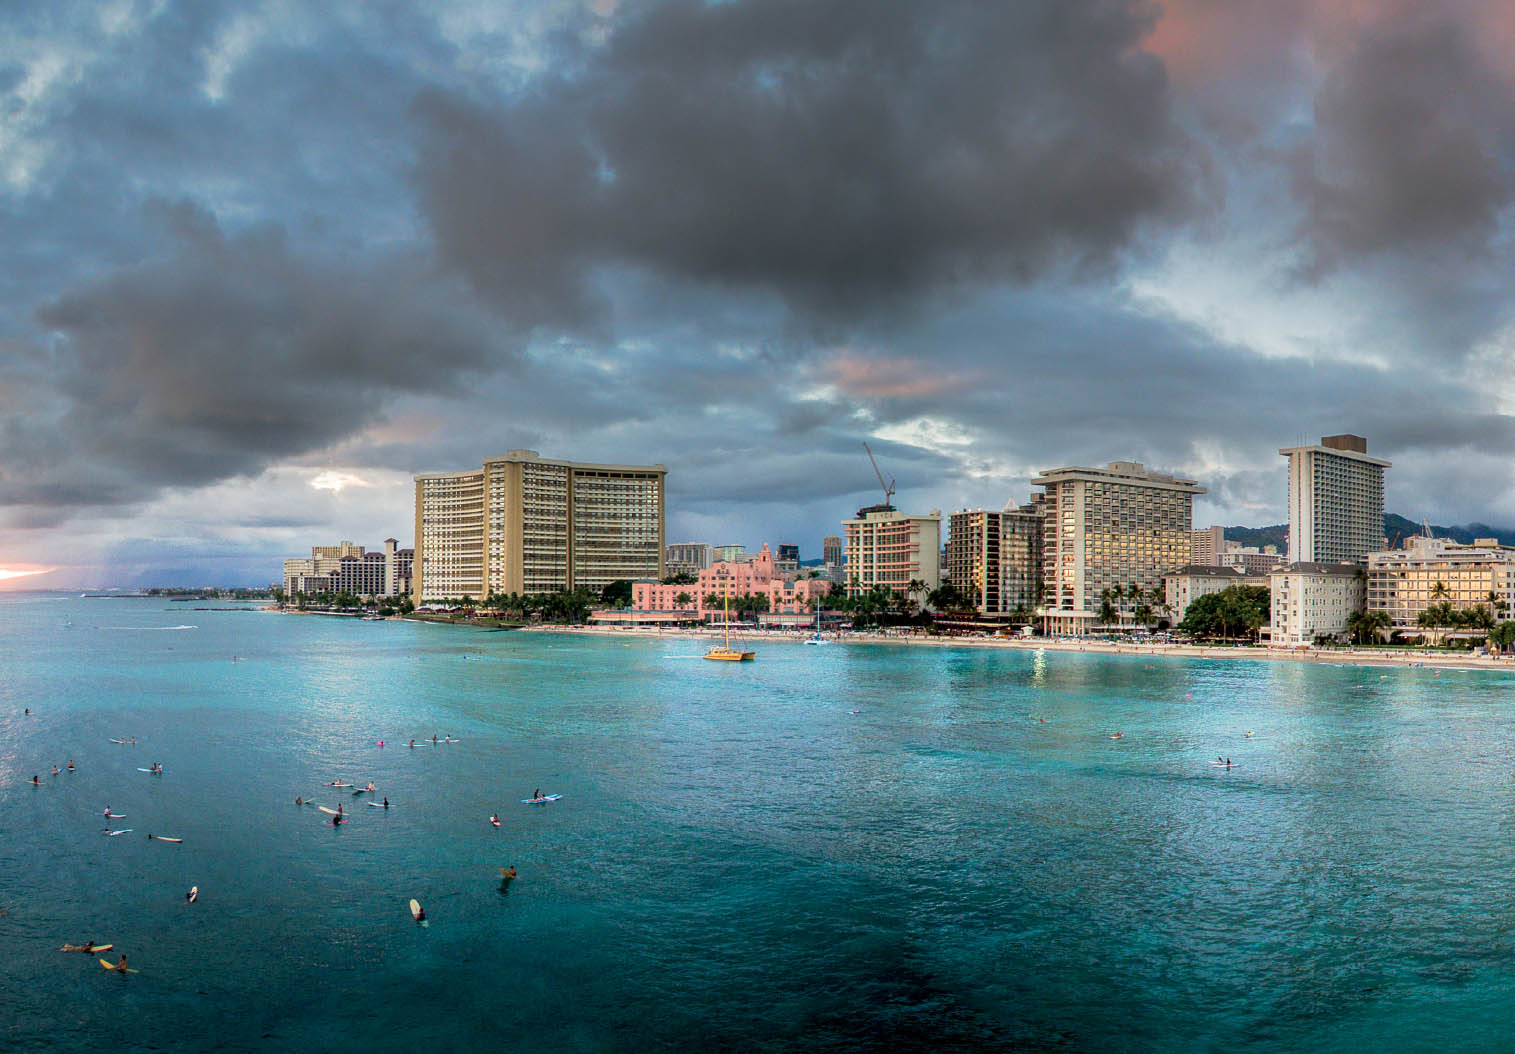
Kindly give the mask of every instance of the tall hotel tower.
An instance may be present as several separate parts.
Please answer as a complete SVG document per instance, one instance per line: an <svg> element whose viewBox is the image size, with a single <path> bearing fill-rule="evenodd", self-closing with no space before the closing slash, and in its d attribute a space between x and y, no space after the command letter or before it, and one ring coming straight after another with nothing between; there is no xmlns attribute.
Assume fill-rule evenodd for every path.
<svg viewBox="0 0 1515 1054"><path fill-rule="evenodd" d="M1368 553L1383 549L1384 471L1392 462L1367 456L1367 441L1362 437L1345 434L1323 437L1319 445L1281 449L1279 453L1289 458L1289 523L1288 562L1349 563L1362 562Z"/></svg>
<svg viewBox="0 0 1515 1054"><path fill-rule="evenodd" d="M665 467L575 463L541 458L535 451L514 450L501 457L487 459L479 471L416 476L416 541L413 570L413 596L417 605L455 597L483 598L491 594L538 594L576 588L600 589L614 581L664 577Z"/></svg>
<svg viewBox="0 0 1515 1054"><path fill-rule="evenodd" d="M1190 562L1193 496L1207 492L1194 481L1150 472L1140 463L1114 461L1104 468L1066 467L1042 472L1031 482L1046 489L1043 555L1045 606L1049 632L1078 633L1095 624L1104 591L1136 585L1153 597L1162 594L1162 575Z"/></svg>

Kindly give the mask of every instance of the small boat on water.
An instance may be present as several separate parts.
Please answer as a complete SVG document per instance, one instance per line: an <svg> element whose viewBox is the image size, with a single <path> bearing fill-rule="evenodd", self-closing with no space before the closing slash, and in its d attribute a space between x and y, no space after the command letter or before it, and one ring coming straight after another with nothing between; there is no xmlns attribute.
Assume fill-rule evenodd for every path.
<svg viewBox="0 0 1515 1054"><path fill-rule="evenodd" d="M811 637L807 638L803 643L807 645L824 645L830 643L822 636L821 629L821 604L818 599L816 610L816 621L814 631Z"/></svg>
<svg viewBox="0 0 1515 1054"><path fill-rule="evenodd" d="M731 648L730 639L729 594L730 581L729 577L725 581L725 588L723 592L725 602L724 615L724 636L722 646L712 646L703 657L708 660L737 662L746 661L752 661L755 657L755 652Z"/></svg>

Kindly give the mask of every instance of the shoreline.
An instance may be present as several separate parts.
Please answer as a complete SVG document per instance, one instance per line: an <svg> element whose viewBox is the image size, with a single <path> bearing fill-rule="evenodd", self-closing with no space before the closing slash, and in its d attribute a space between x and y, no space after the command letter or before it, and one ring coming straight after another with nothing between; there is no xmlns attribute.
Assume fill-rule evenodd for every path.
<svg viewBox="0 0 1515 1054"><path fill-rule="evenodd" d="M1515 672L1515 657L1495 658L1473 654L1457 655L1440 652L1405 652L1392 654L1352 649L1292 649L1257 647L1211 647L1170 643L1148 644L1057 640L1042 638L939 637L859 631L828 637L828 644L882 644L912 647L951 647L1082 653L1147 658L1212 659L1267 662L1274 661L1348 666L1459 669ZM657 639L685 639L712 642L720 641L721 633L682 630L581 626L530 626L516 632L553 633ZM809 634L743 632L740 638L750 646L757 642L800 645Z"/></svg>

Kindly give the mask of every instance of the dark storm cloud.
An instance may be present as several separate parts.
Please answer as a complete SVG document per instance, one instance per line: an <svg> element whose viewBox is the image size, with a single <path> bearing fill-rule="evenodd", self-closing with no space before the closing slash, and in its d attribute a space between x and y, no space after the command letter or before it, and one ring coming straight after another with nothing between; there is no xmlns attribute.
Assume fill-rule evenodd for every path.
<svg viewBox="0 0 1515 1054"><path fill-rule="evenodd" d="M1330 268L1356 256L1396 251L1463 254L1485 252L1512 194L1511 152L1515 147L1515 102L1508 87L1487 68L1466 27L1450 18L1416 19L1408 24L1387 23L1358 43L1328 77L1315 99L1316 137L1295 158L1295 187L1308 209L1307 234L1322 267Z"/></svg>
<svg viewBox="0 0 1515 1054"><path fill-rule="evenodd" d="M278 228L264 227L226 238L212 217L189 205L173 204L157 210L179 235L179 251L61 296L38 310L38 323L52 333L48 377L60 411L44 426L4 432L8 469L0 475L0 502L72 508L145 499L164 487L190 487L260 471L268 462L331 442L381 418L388 400L404 392L457 393L469 374L506 367L512 359L442 284L424 282L404 260L373 258L360 262L295 254ZM54 452L51 458L35 458L40 446Z"/></svg>
<svg viewBox="0 0 1515 1054"><path fill-rule="evenodd" d="M277 469L367 471L377 489L408 472L455 469L516 446L579 459L667 462L673 519L718 532L825 533L877 490L860 442L868 438L910 509L1023 500L1035 469L1128 458L1201 477L1220 506L1282 508L1282 444L1351 429L1398 462L1390 478L1473 505L1511 482L1489 449L1515 440L1494 388L1445 364L1480 348L1496 381L1506 370L1486 339L1506 314L1511 94L1476 31L1394 5L1345 14L1313 0L1218 5L1208 0L1026 0L1018 3L790 0L412 8L339 2L325 7L123 3L120 26L87 5L34 4L0 43L0 137L0 243L0 496L12 524L51 525L89 507L127 517L163 493ZM1213 303L1161 273L1169 245L1231 274L1278 273L1304 260L1321 340L1245 328L1267 312L1225 301L1248 283L1215 281ZM354 491L314 497L294 470L251 481L248 492L301 506L237 522L266 530L353 513ZM1292 272L1254 285L1285 316L1300 285ZM1479 469L1438 476L1429 466L1451 451ZM1126 295L1125 278L1165 288L1140 304ZM1343 363L1370 350L1383 368ZM164 532L137 526L146 548Z"/></svg>
<svg viewBox="0 0 1515 1054"><path fill-rule="evenodd" d="M601 308L590 280L600 266L645 268L677 280L778 291L798 308L859 309L970 281L1032 278L1056 263L1098 268L1122 253L1143 223L1177 221L1193 203L1205 168L1169 115L1168 86L1161 64L1137 48L1153 14L1145 5L1085 0L985 4L964 0L926 5L909 0L777 0L763 4L679 1L637 8L623 17L602 49L575 52L574 72L503 102L474 101L436 90L423 93L414 109L423 133L416 183L441 256L520 324L584 325Z"/></svg>

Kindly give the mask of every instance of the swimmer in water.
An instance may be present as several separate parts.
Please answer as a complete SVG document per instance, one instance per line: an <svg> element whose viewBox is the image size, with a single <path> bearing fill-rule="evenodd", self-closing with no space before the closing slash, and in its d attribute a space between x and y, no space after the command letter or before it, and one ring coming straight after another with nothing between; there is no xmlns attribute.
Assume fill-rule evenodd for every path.
<svg viewBox="0 0 1515 1054"><path fill-rule="evenodd" d="M33 778L31 782L35 785L40 785L40 781L39 776L34 774Z"/></svg>

